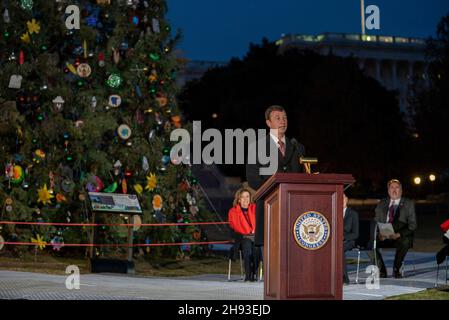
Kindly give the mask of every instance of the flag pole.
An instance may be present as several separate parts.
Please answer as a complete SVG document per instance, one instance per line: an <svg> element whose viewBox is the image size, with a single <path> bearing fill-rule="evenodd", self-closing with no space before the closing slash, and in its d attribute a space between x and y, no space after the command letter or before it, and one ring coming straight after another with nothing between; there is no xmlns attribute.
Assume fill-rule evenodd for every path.
<svg viewBox="0 0 449 320"><path fill-rule="evenodd" d="M365 7L364 0L361 0L361 19L362 31L362 35L365 35Z"/></svg>

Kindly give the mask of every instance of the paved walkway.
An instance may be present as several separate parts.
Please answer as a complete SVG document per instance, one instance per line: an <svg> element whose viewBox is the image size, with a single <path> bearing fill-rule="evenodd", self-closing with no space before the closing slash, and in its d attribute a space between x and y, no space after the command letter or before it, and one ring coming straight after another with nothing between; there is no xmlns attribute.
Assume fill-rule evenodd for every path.
<svg viewBox="0 0 449 320"><path fill-rule="evenodd" d="M63 300L263 300L263 283L245 283L238 279L237 274L229 283L226 275L213 274L191 277L161 278L114 274L93 274L81 275L79 290L68 290L65 285L66 276L0 270L0 299ZM436 272L435 254L415 253L415 271L412 264L413 252L407 256L405 271L406 279L381 279L379 289L368 290L364 282L369 275L365 273L368 259L362 255L363 262L359 276L359 283L355 285L356 271L356 265L349 265L351 284L344 287L344 300L379 300L387 297L401 294L412 293L434 287ZM384 252L384 259L391 275L391 268L393 257L393 252ZM444 284L445 273L444 266L440 273L440 284ZM354 251L348 256L355 258L358 254Z"/></svg>

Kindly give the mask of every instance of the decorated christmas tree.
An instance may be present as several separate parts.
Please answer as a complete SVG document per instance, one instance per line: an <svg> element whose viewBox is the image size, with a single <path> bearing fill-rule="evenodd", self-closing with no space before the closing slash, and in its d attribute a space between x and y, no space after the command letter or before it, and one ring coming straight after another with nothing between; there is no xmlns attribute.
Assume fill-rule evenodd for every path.
<svg viewBox="0 0 449 320"><path fill-rule="evenodd" d="M33 222L87 222L89 217L86 201L88 192L129 193L137 195L143 208L143 223L178 222L183 223L201 220L198 205L197 183L188 166L171 163L170 154L170 132L185 125L175 99L177 92L175 81L178 62L171 51L179 35L173 36L165 16L167 8L164 0L126 0L66 1L8 0L2 2L0 22L0 159L5 168L0 189L0 200L3 205L1 220ZM50 244L87 242L87 228L5 225L0 234L8 241L28 242L32 239ZM135 235L135 243L186 242L200 240L199 229L193 226L176 227L142 228ZM102 243L122 243L127 230L119 227L102 227L99 232ZM131 223L119 215L103 215L99 223ZM177 252L180 247L168 247L160 252Z"/></svg>

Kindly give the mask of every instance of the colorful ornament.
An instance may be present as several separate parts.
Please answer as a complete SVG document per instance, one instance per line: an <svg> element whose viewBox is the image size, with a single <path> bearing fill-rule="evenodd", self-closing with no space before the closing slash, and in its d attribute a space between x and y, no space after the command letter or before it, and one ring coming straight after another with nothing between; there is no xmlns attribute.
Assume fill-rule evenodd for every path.
<svg viewBox="0 0 449 320"><path fill-rule="evenodd" d="M45 160L46 155L44 151L40 149L37 149L33 154L33 160L34 162L39 163L44 160Z"/></svg>
<svg viewBox="0 0 449 320"><path fill-rule="evenodd" d="M118 107L120 106L122 101L120 96L118 95L110 95L108 101L109 99L108 105L112 107Z"/></svg>
<svg viewBox="0 0 449 320"><path fill-rule="evenodd" d="M150 175L146 177L147 179L147 184L145 188L147 190L152 191L156 188L157 184L157 179L155 174L154 173L150 173Z"/></svg>
<svg viewBox="0 0 449 320"><path fill-rule="evenodd" d="M20 89L23 78L21 75L12 75L10 78L9 84L8 87L12 89Z"/></svg>
<svg viewBox="0 0 449 320"><path fill-rule="evenodd" d="M59 112L62 111L63 106L65 102L63 98L60 96L58 96L52 101L53 105L53 109L55 112Z"/></svg>
<svg viewBox="0 0 449 320"><path fill-rule="evenodd" d="M43 188L38 189L38 202L42 202L44 205L49 204L51 204L51 199L54 198L54 197L47 188L47 186L45 183Z"/></svg>
<svg viewBox="0 0 449 320"><path fill-rule="evenodd" d="M22 65L24 64L25 60L25 56L23 50L20 50L19 57L19 64Z"/></svg>
<svg viewBox="0 0 449 320"><path fill-rule="evenodd" d="M156 53L150 53L149 56L152 61L158 61L160 60L160 56Z"/></svg>
<svg viewBox="0 0 449 320"><path fill-rule="evenodd" d="M38 234L37 234L36 238L31 238L31 242L36 244L36 248L42 250L46 247L47 244L42 237Z"/></svg>
<svg viewBox="0 0 449 320"><path fill-rule="evenodd" d="M172 116L171 119L175 128L181 128L182 124L181 126L181 117L178 115L174 115L176 116Z"/></svg>
<svg viewBox="0 0 449 320"><path fill-rule="evenodd" d="M156 212L157 211L161 210L163 206L162 203L162 197L159 195L155 195L153 198L152 202L153 208Z"/></svg>
<svg viewBox="0 0 449 320"><path fill-rule="evenodd" d="M126 179L122 179L121 186L122 184L122 192L123 194L127 194L127 183Z"/></svg>
<svg viewBox="0 0 449 320"><path fill-rule="evenodd" d="M134 189L138 195L141 195L143 191L143 189L142 185L138 184L137 184L133 186Z"/></svg>
<svg viewBox="0 0 449 320"><path fill-rule="evenodd" d="M14 165L13 170L13 175L10 180L12 181L10 182L14 184L18 184L20 183L24 180L25 176L25 173L22 167L18 165Z"/></svg>
<svg viewBox="0 0 449 320"><path fill-rule="evenodd" d="M67 202L67 200L65 196L60 193L57 193L56 198L56 200L58 203Z"/></svg>
<svg viewBox="0 0 449 320"><path fill-rule="evenodd" d="M40 30L40 26L38 22L33 18L32 20L27 22L27 26L29 34L33 34L34 33L39 34Z"/></svg>
<svg viewBox="0 0 449 320"><path fill-rule="evenodd" d="M34 6L33 0L20 0L20 5L22 9L30 11L33 9L33 4Z"/></svg>
<svg viewBox="0 0 449 320"><path fill-rule="evenodd" d="M26 43L30 43L30 39L31 40L28 32L25 33L21 35L23 36L20 37L22 41Z"/></svg>
<svg viewBox="0 0 449 320"><path fill-rule="evenodd" d="M109 76L106 82L108 86L109 86L112 88L117 88L122 84L123 80L120 75L119 75L115 73Z"/></svg>
<svg viewBox="0 0 449 320"><path fill-rule="evenodd" d="M126 140L130 138L132 133L131 129L128 125L124 124L123 124L118 127L117 132L120 138L124 140Z"/></svg>
<svg viewBox="0 0 449 320"><path fill-rule="evenodd" d="M89 77L90 76L92 71L90 65L86 63L81 63L77 68L77 73L80 77L85 78Z"/></svg>
<svg viewBox="0 0 449 320"><path fill-rule="evenodd" d="M98 176L94 175L90 175L88 182L86 185L87 190L90 192L100 192L104 187L104 185L102 181Z"/></svg>
<svg viewBox="0 0 449 320"><path fill-rule="evenodd" d="M145 172L149 170L149 164L148 160L146 156L143 156L142 159L142 168Z"/></svg>
<svg viewBox="0 0 449 320"><path fill-rule="evenodd" d="M114 193L118 187L118 186L117 182L115 182L109 186L105 189L104 190L105 193Z"/></svg>
<svg viewBox="0 0 449 320"><path fill-rule="evenodd" d="M53 250L58 251L60 251L64 244L63 238L59 236L55 236L51 241L51 244L53 248Z"/></svg>

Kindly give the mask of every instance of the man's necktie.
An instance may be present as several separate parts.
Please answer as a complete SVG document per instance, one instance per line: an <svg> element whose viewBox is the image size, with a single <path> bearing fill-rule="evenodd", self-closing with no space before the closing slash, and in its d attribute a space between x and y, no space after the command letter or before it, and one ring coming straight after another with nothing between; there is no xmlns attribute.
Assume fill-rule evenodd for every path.
<svg viewBox="0 0 449 320"><path fill-rule="evenodd" d="M282 155L283 158L285 155L285 143L280 140L279 141L279 149Z"/></svg>
<svg viewBox="0 0 449 320"><path fill-rule="evenodd" d="M392 223L394 218L395 205L393 204L392 204L389 209L389 223Z"/></svg>

